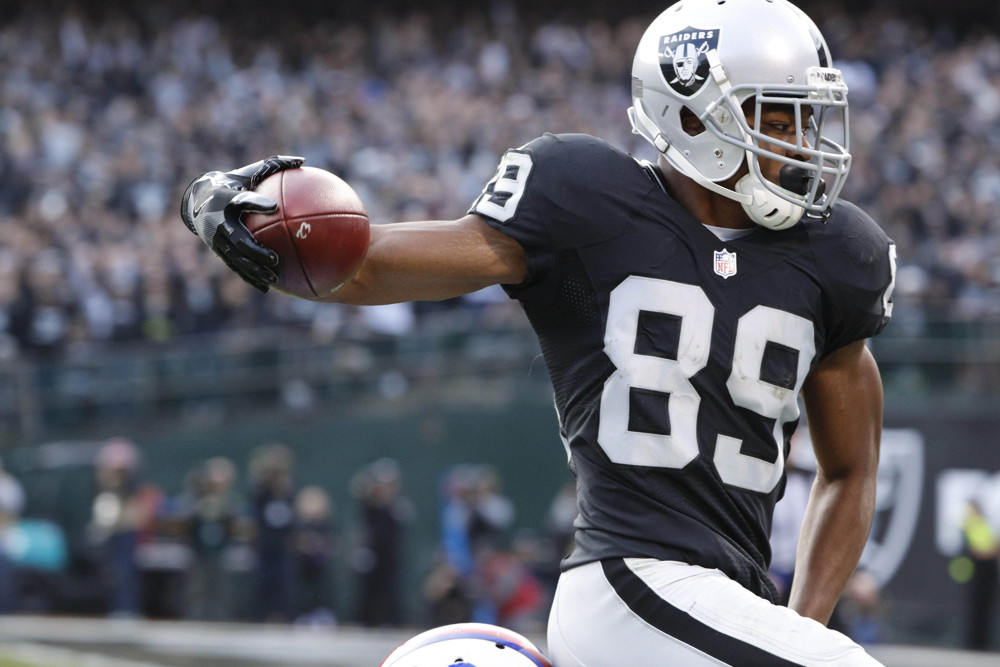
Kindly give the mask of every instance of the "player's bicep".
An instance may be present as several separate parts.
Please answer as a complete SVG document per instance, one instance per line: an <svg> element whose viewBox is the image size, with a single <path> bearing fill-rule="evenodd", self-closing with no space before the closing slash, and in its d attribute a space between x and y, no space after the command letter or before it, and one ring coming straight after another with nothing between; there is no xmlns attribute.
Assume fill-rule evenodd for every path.
<svg viewBox="0 0 1000 667"><path fill-rule="evenodd" d="M823 358L809 376L802 390L811 435L819 469L825 477L834 478L871 471L877 467L882 422L883 396L881 379L877 365L863 339L841 347Z"/></svg>
<svg viewBox="0 0 1000 667"><path fill-rule="evenodd" d="M479 215L471 214L457 220L396 223L372 226L369 249L364 263L352 281L333 294L333 300L345 303L369 305L419 300L441 300L469 293L494 284L516 284L524 280L527 274L525 253L517 241L490 226Z"/></svg>

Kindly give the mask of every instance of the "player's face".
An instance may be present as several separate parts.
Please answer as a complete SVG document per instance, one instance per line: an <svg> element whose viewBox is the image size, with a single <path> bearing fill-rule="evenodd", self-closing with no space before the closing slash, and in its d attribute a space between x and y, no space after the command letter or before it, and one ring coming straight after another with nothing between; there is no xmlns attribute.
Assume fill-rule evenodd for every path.
<svg viewBox="0 0 1000 667"><path fill-rule="evenodd" d="M810 124L811 112L808 107L804 108L800 121L802 125L797 125L794 109L791 105L765 104L761 107L760 131L767 136L786 143L795 145L800 136L803 147L810 147L804 135ZM780 170L786 163L761 155L759 163L763 176L772 183L777 183ZM761 141L762 148L780 155L805 160L804 156L795 150L776 144L768 143ZM751 105L746 115L749 125L753 128L755 121L755 108Z"/></svg>

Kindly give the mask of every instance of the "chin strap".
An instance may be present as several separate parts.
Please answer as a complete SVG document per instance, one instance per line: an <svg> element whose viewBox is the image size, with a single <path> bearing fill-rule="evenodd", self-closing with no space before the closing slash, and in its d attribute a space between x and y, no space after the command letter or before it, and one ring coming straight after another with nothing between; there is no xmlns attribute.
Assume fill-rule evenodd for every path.
<svg viewBox="0 0 1000 667"><path fill-rule="evenodd" d="M775 195L766 188L752 172L742 177L736 184L736 190L750 196L750 203L742 203L742 207L752 221L762 226L775 230L786 229L793 226L799 222L806 209Z"/></svg>

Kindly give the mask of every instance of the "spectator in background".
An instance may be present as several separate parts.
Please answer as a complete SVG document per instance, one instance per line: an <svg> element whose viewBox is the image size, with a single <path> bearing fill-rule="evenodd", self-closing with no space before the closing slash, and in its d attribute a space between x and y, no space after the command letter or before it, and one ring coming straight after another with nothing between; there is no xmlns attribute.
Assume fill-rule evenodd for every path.
<svg viewBox="0 0 1000 667"><path fill-rule="evenodd" d="M488 549L494 549L502 545L506 532L513 523L515 516L515 508L512 501L502 492L503 486L501 477L494 467L487 465L476 466L473 472L473 484L468 531L471 548L475 559L478 552Z"/></svg>
<svg viewBox="0 0 1000 667"><path fill-rule="evenodd" d="M576 486L575 481L567 481L560 488L550 503L546 515L542 534L538 542L534 565L534 569L546 592L550 597L554 594L560 572L561 560L572 551L574 536L573 523L577 515Z"/></svg>
<svg viewBox="0 0 1000 667"><path fill-rule="evenodd" d="M332 625L336 624L332 566L338 549L334 524L332 520L333 509L329 495L321 486L306 486L298 492L295 502L295 512L294 544L297 567L298 598L296 622L309 625Z"/></svg>
<svg viewBox="0 0 1000 667"><path fill-rule="evenodd" d="M236 467L228 457L212 457L189 473L187 481L188 488L182 512L186 517L193 559L187 582L184 615L188 619L221 621L234 619L234 578L227 566L228 549L240 538L240 525L245 513L242 499L235 489Z"/></svg>
<svg viewBox="0 0 1000 667"><path fill-rule="evenodd" d="M521 584L529 577L523 566L506 548L506 532L514 520L515 508L511 500L502 493L502 480L497 470L490 465L480 465L472 468L472 485L467 530L472 559L473 622L498 624L503 613L502 607L510 604L510 600L521 593Z"/></svg>
<svg viewBox="0 0 1000 667"><path fill-rule="evenodd" d="M968 506L966 516L962 527L966 550L972 562L972 575L967 584L968 590L968 601L966 621L967 634L966 639L966 647L973 650L986 650L990 648L996 611L1000 562L1000 538L996 529L984 515L979 502L971 501Z"/></svg>
<svg viewBox="0 0 1000 667"><path fill-rule="evenodd" d="M482 614L488 609L489 616L485 621L522 633L544 633L551 599L535 569L541 545L535 536L527 532L517 535L510 550L490 549L483 553L477 567L477 578L481 594L484 599L480 601L476 612ZM483 602L489 602L489 608Z"/></svg>
<svg viewBox="0 0 1000 667"><path fill-rule="evenodd" d="M256 526L256 552L257 558L256 581L255 619L259 621L291 621L293 616L294 580L295 557L294 552L295 505L294 458L292 450L285 444L272 444L260 448L251 456L250 473L252 515Z"/></svg>
<svg viewBox="0 0 1000 667"><path fill-rule="evenodd" d="M58 355L74 341L84 337L85 332L80 315L80 304L72 290L66 255L54 248L46 248L24 266L21 283L21 289L11 308L11 329L22 348L41 355Z"/></svg>
<svg viewBox="0 0 1000 667"><path fill-rule="evenodd" d="M472 521L472 509L475 481L474 466L460 464L451 467L442 475L439 486L439 500L438 515L441 545L440 552L423 584L423 597L428 606L432 625L436 626L470 621L474 618L473 609L474 586L472 579L474 566L469 527Z"/></svg>
<svg viewBox="0 0 1000 667"><path fill-rule="evenodd" d="M404 622L402 586L403 545L404 529L413 518L413 505L402 493L402 479L398 463L394 459L382 458L366 467L353 480L352 489L360 504L361 526L360 543L350 560L359 580L358 621L366 627L398 627Z"/></svg>
<svg viewBox="0 0 1000 667"><path fill-rule="evenodd" d="M187 517L179 514L180 504L179 499L168 496L160 486L145 482L137 492L137 500L143 520L137 528L136 559L140 570L142 585L142 604L144 615L150 618L178 618L183 615L185 586L192 563L192 554L187 527Z"/></svg>
<svg viewBox="0 0 1000 667"><path fill-rule="evenodd" d="M451 587L450 595L468 595L471 611L467 620L485 623L497 623L501 593L496 590L496 585L504 579L499 573L504 563L508 563L505 540L506 532L514 520L515 509L511 500L502 493L502 478L493 466L460 464L450 468L442 478L440 498L440 518L443 555L448 567L443 566L436 571L437 578L442 580L448 574L461 579L461 583Z"/></svg>
<svg viewBox="0 0 1000 667"><path fill-rule="evenodd" d="M840 621L841 627L837 628L863 646L870 646L884 642L883 613L885 608L880 584L873 574L863 568L859 568L851 577L845 589L843 597L837 608L836 618Z"/></svg>
<svg viewBox="0 0 1000 667"><path fill-rule="evenodd" d="M23 488L16 478L7 472L0 465L0 614L7 614L17 610L17 588L18 582L15 563L10 548L10 535L22 512L25 500Z"/></svg>
<svg viewBox="0 0 1000 667"><path fill-rule="evenodd" d="M474 467L461 464L449 468L443 476L440 483L439 516L443 556L457 576L467 579L471 576L473 569L473 557L469 527L471 523L474 485Z"/></svg>
<svg viewBox="0 0 1000 667"><path fill-rule="evenodd" d="M96 492L92 506L92 518L88 528L88 537L99 553L102 570L109 588L109 608L112 616L137 617L141 611L141 586L136 556L137 534L139 526L145 523L138 491L139 451L131 440L119 437L108 440L100 449L95 460Z"/></svg>
<svg viewBox="0 0 1000 667"><path fill-rule="evenodd" d="M459 573L452 562L442 554L438 554L429 573L424 580L421 593L428 612L428 626L433 627L469 622L472 618L472 601L469 589L468 578Z"/></svg>

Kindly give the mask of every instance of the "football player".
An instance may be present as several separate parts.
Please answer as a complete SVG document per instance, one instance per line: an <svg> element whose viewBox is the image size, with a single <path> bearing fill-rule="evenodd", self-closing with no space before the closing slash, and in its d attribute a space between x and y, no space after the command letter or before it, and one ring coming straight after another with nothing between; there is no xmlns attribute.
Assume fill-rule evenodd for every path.
<svg viewBox="0 0 1000 667"><path fill-rule="evenodd" d="M867 214L838 197L850 167L846 87L814 22L785 0L681 0L655 19L639 42L633 65L631 123L660 153L656 164L638 161L596 137L548 134L504 154L496 174L464 217L456 220L374 225L366 260L356 276L328 299L354 305L450 298L498 283L522 305L538 337L553 382L560 429L578 489L575 547L564 563L548 625L548 650L556 667L639 665L877 665L859 645L824 626L859 558L872 520L882 412L880 373L865 341L883 328L891 314L895 246ZM270 204L245 195L247 185L216 172L193 182L181 207L187 224L249 281L264 290L274 280L272 260L241 228L239 198L253 211ZM767 574L771 512L783 490L785 457L799 416L802 397L819 467L801 533L789 608L778 606ZM279 157L235 173L245 180L256 171L296 166L298 160Z"/></svg>

